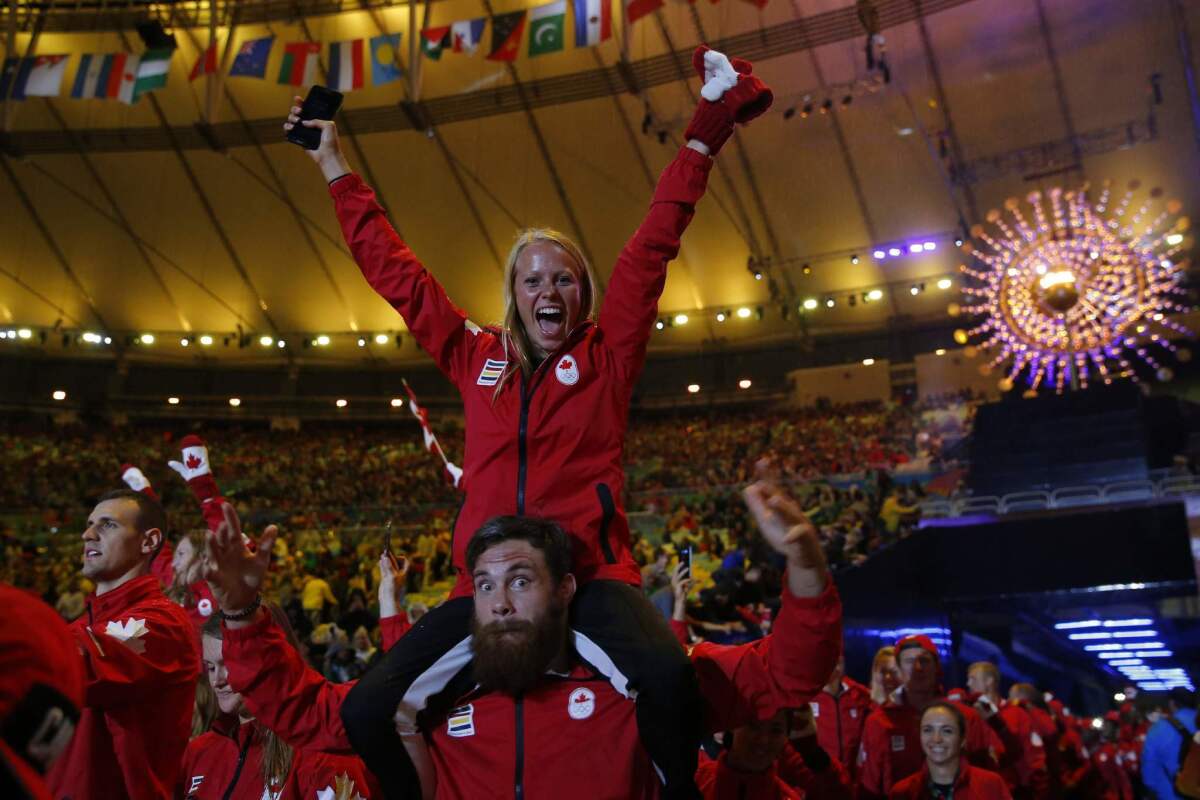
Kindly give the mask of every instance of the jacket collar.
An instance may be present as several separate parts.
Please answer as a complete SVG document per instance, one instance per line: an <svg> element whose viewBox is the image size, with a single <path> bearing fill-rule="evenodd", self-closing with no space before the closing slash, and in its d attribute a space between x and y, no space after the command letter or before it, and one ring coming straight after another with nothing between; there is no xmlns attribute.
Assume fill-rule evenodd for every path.
<svg viewBox="0 0 1200 800"><path fill-rule="evenodd" d="M162 590L158 578L150 573L128 581L116 589L99 596L92 594L87 597L89 621L94 623L96 619L110 619L119 616L126 608L157 595L162 596Z"/></svg>
<svg viewBox="0 0 1200 800"><path fill-rule="evenodd" d="M953 787L954 797L967 796L963 790L970 784L969 774L970 772L970 766L965 757L961 754L959 766ZM927 763L922 766L923 782L926 787L931 786L933 782Z"/></svg>

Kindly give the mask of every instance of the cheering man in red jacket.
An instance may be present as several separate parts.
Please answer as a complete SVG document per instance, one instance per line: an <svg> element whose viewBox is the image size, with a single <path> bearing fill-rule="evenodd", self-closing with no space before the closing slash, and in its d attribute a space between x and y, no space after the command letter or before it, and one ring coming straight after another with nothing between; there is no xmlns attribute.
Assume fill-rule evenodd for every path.
<svg viewBox="0 0 1200 800"><path fill-rule="evenodd" d="M634 706L590 659L598 656L583 653L565 614L576 585L570 569L570 542L555 523L530 518L500 517L486 523L472 539L467 558L475 594L471 648L474 658L466 692L455 697L451 709L425 717L432 761L421 781L441 798L562 796L573 790L589 798L658 798L663 788L638 737ZM700 644L689 653L702 689L704 725L709 731L730 730L807 702L823 686L840 650L840 605L813 529L794 504L775 487L761 483L748 488L745 498L768 542L787 559L787 582L772 636L738 648ZM214 537L210 581L225 616L224 657L231 685L240 692L254 716L298 747L346 751L350 744L339 719L346 690L308 670L264 612L254 609L268 559L247 553L236 525L230 524ZM275 532L269 528L258 550L265 552Z"/></svg>
<svg viewBox="0 0 1200 800"><path fill-rule="evenodd" d="M125 798L132 800L155 800L172 796L180 763L189 736L195 686L201 665L194 630L185 611L166 597L150 566L163 542L166 517L159 503L143 493L125 489L107 493L93 509L82 537L83 574L96 584L95 594L88 598L87 611L70 626L82 654L85 683L85 705L69 749L55 764L48 781L56 797L78 800Z"/></svg>
<svg viewBox="0 0 1200 800"><path fill-rule="evenodd" d="M896 783L920 770L923 760L920 732L921 711L941 694L941 675L940 658L935 645L926 635L904 637L896 644L896 656L904 684L883 706L875 709L867 719L859 752L858 800L885 797ZM999 737L984 723L978 712L963 703L953 703L965 720L964 754L973 765L994 769L997 753L1004 751Z"/></svg>
<svg viewBox="0 0 1200 800"><path fill-rule="evenodd" d="M1000 694L1000 673L996 665L986 660L970 664L967 678L968 688L979 697L974 706L997 733L1004 744L1006 759L1001 772L1015 800L1044 800L1051 795L1045 743L1031 712L1019 703L1006 703Z"/></svg>

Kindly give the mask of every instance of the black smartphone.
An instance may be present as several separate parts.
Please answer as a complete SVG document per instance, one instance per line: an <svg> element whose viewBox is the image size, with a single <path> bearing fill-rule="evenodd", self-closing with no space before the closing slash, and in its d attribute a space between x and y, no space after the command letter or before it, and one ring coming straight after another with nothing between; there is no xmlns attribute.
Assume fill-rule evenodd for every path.
<svg viewBox="0 0 1200 800"><path fill-rule="evenodd" d="M692 545L681 545L678 549L679 562L686 565L686 576L690 579L692 572Z"/></svg>
<svg viewBox="0 0 1200 800"><path fill-rule="evenodd" d="M301 106L300 121L316 119L332 120L342 104L344 94L318 85L313 85ZM317 150L320 144L321 132L319 128L310 128L297 124L287 133L286 140L310 150Z"/></svg>

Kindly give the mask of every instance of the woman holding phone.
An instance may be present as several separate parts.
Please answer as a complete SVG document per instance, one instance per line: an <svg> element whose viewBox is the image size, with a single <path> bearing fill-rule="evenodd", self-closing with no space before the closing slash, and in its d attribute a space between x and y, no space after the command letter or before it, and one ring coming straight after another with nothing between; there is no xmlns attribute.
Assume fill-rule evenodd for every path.
<svg viewBox="0 0 1200 800"><path fill-rule="evenodd" d="M345 238L366 280L401 314L414 337L462 393L465 415L464 502L454 528L452 556L459 577L448 601L427 614L350 695L342 713L352 743L392 797L411 793L417 779L410 763L398 757L396 728L414 734L416 717L470 661L471 576L464 569L468 540L486 520L501 514L535 515L556 520L573 536L575 576L582 586L571 608L577 651L636 701L641 740L665 779L665 797L697 797L694 781L699 726L695 676L667 626L640 591L640 572L631 554L628 523L619 502L624 481L622 455L630 397L641 371L670 261L704 191L712 159L739 123L747 123L770 107L771 91L752 74L751 64L700 47L692 60L704 82L702 99L685 134L688 142L661 176L645 220L620 254L601 305L591 267L576 245L556 230L532 229L520 232L507 258L502 289L505 311L503 325L485 328L467 319L394 231L370 188L349 169L331 120L300 120L299 97L284 126L289 132L298 125L321 130L320 146L308 153L326 176Z"/></svg>

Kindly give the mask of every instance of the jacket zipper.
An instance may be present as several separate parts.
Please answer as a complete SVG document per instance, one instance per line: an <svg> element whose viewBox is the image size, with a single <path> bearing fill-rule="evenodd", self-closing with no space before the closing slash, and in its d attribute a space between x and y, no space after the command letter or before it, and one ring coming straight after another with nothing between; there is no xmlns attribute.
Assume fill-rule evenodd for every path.
<svg viewBox="0 0 1200 800"><path fill-rule="evenodd" d="M241 746L237 763L233 777L223 796L223 800L230 800L238 782L245 762L248 750L255 734L251 731L246 740L245 744ZM235 743L237 738L234 738Z"/></svg>
<svg viewBox="0 0 1200 800"><path fill-rule="evenodd" d="M528 419L532 395L545 375L545 367L550 359L546 359L537 369L530 380L522 373L521 386L521 405L519 423L518 456L517 487L517 515L525 515L525 496L527 465L527 441Z"/></svg>
<svg viewBox="0 0 1200 800"><path fill-rule="evenodd" d="M604 483L598 483L596 489L602 512L602 516L599 529L599 542L604 556L608 564L615 564L617 560L611 546L608 535L608 529L615 512L615 506L610 488Z"/></svg>
<svg viewBox="0 0 1200 800"><path fill-rule="evenodd" d="M523 696L518 696L515 700L515 722L516 756L515 775L515 800L523 800L524 795L523 778L523 760L524 756L523 735Z"/></svg>

